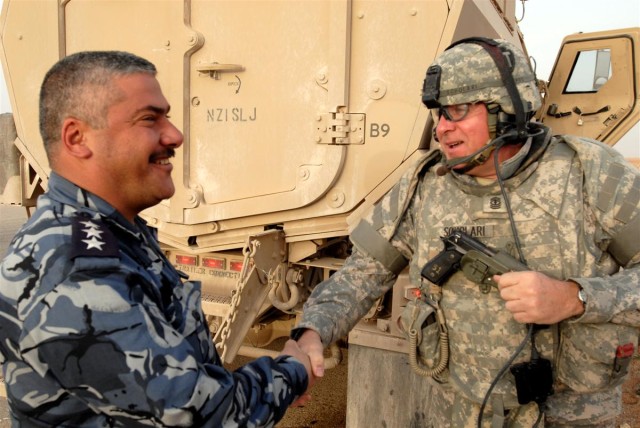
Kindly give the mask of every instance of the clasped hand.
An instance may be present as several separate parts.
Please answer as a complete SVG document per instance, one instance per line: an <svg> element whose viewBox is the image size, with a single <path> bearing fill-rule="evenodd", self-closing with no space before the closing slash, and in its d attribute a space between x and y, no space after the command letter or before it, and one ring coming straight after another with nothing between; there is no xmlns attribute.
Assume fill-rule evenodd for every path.
<svg viewBox="0 0 640 428"><path fill-rule="evenodd" d="M289 355L295 358L303 364L308 376L308 384L307 389L304 394L291 404L292 407L302 406L312 399L309 391L315 382L317 377L312 369L313 361L309 358L312 356L295 341L290 339L286 343L280 355ZM322 357L322 348L320 351ZM321 342L319 347L322 347Z"/></svg>

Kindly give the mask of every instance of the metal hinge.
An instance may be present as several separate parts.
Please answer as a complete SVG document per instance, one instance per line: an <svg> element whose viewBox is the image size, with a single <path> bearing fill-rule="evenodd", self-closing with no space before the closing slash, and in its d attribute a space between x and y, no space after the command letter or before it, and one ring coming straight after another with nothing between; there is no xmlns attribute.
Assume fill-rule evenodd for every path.
<svg viewBox="0 0 640 428"><path fill-rule="evenodd" d="M316 143L321 144L347 145L350 144L364 144L365 130L365 114L347 113L326 113L328 114L318 115L316 126Z"/></svg>

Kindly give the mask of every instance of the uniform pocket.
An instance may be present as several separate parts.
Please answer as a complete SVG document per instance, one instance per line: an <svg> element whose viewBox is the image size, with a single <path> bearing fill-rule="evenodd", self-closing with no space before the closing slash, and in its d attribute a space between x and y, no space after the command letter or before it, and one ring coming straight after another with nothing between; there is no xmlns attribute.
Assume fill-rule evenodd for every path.
<svg viewBox="0 0 640 428"><path fill-rule="evenodd" d="M592 392L609 389L622 384L628 372L629 364L621 364L620 358L616 359L617 352L619 347L631 344L635 350L638 339L638 329L631 327L612 324L599 324L565 323L561 327L561 340L557 371L557 379L573 390L579 392Z"/></svg>

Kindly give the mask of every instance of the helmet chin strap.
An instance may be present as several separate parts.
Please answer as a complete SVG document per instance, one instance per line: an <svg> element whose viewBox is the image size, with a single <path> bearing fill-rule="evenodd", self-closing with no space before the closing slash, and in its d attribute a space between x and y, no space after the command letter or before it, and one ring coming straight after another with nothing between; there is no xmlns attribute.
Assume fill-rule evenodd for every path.
<svg viewBox="0 0 640 428"><path fill-rule="evenodd" d="M498 118L497 110L500 107L496 105L491 105L487 107L489 111L487 120L490 138L485 146L469 156L451 159L447 161L436 170L437 175L441 176L451 171L456 166L463 163L467 163L464 168L456 169L456 172L465 173L478 166L486 162L495 148L496 144L496 138L495 140ZM435 127L434 129L434 136L435 134Z"/></svg>
<svg viewBox="0 0 640 428"><path fill-rule="evenodd" d="M463 167L455 170L457 172L463 174L480 165L485 163L489 158L491 154L496 148L500 148L506 143L506 139L514 136L514 134L509 132L501 136L490 141L484 146L477 151L468 156L455 158L448 160L435 171L438 176L442 176L453 170L455 166L462 164L467 164Z"/></svg>

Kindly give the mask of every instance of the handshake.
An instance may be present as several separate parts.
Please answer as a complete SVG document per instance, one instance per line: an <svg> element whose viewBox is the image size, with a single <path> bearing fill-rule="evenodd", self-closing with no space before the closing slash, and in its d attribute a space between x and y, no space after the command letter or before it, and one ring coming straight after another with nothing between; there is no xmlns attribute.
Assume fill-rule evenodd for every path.
<svg viewBox="0 0 640 428"><path fill-rule="evenodd" d="M302 406L312 399L309 391L317 379L324 375L324 361L323 346L319 334L313 330L307 329L302 334L297 341L290 339L286 342L284 347L279 355L287 355L295 358L304 365L309 379L307 391L290 406L295 407Z"/></svg>

